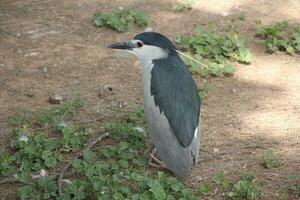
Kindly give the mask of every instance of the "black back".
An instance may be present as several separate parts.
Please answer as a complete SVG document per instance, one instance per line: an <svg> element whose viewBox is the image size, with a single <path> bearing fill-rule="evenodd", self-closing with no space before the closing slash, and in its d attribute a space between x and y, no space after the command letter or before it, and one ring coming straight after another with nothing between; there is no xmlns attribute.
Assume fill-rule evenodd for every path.
<svg viewBox="0 0 300 200"><path fill-rule="evenodd" d="M200 106L200 100L196 86L191 76L184 63L176 53L170 55L164 59L153 60L154 67L151 72L151 93L154 97L155 104L159 107L161 113L164 113L169 122L173 132L181 146L186 147L190 145L193 139L195 131L199 124Z"/></svg>

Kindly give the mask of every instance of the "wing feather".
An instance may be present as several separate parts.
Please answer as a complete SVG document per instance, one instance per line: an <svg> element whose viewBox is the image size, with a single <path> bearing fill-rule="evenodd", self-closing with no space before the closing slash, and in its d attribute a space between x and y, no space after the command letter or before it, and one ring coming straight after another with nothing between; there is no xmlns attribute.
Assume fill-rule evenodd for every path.
<svg viewBox="0 0 300 200"><path fill-rule="evenodd" d="M152 68L151 75L151 94L154 98L155 103L159 108L160 112L164 113L170 124L173 133L175 134L176 138L181 146L186 147L190 145L193 139L195 131L199 124L200 106L200 100L196 85L190 73L187 69L184 63L178 55L172 55L165 59L153 60L154 67Z"/></svg>

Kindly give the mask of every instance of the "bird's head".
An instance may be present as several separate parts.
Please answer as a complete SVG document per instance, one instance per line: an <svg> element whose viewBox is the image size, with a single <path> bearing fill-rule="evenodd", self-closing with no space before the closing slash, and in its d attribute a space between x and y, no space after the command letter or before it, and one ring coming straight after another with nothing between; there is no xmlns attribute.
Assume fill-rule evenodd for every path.
<svg viewBox="0 0 300 200"><path fill-rule="evenodd" d="M161 59L166 58L171 55L175 53L176 53L176 48L168 38L159 33L155 32L144 32L135 36L132 40L125 42L115 43L108 46L107 47L112 49L116 49L127 50L133 53L142 61L146 61L156 59Z"/></svg>

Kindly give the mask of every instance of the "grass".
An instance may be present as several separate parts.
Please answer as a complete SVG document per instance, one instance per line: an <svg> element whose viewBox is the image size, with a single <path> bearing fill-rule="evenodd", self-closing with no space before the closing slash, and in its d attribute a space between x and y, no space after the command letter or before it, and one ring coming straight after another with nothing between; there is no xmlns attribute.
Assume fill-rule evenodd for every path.
<svg viewBox="0 0 300 200"><path fill-rule="evenodd" d="M4 31L0 22L0 36L3 35Z"/></svg>
<svg viewBox="0 0 300 200"><path fill-rule="evenodd" d="M204 101L206 97L208 92L212 90L212 86L209 84L204 84L204 82L201 86L201 87L198 93L201 100L202 101Z"/></svg>
<svg viewBox="0 0 300 200"><path fill-rule="evenodd" d="M20 6L20 13L23 15L28 15L30 12L30 7L28 5L24 4Z"/></svg>
<svg viewBox="0 0 300 200"><path fill-rule="evenodd" d="M281 166L282 166L283 163L277 158L276 157L274 154L272 150L268 150L265 155L264 160L262 164L264 167L268 169L277 168Z"/></svg>
<svg viewBox="0 0 300 200"><path fill-rule="evenodd" d="M144 28L148 26L149 21L147 16L144 12L134 9L127 9L125 10L114 11L104 14L103 14L99 12L95 13L92 20L94 25L97 27L107 27L111 29L115 30L119 32L124 32L128 30L134 24L142 28Z"/></svg>
<svg viewBox="0 0 300 200"><path fill-rule="evenodd" d="M292 174L288 176L289 183L290 185L289 184L289 189L296 197L300 198L300 175L296 175Z"/></svg>
<svg viewBox="0 0 300 200"><path fill-rule="evenodd" d="M216 184L221 185L224 190L227 190L229 186L229 183L227 179L225 179L225 176L223 172L219 172L213 175L213 179Z"/></svg>
<svg viewBox="0 0 300 200"><path fill-rule="evenodd" d="M254 200L259 199L262 195L262 193L259 187L254 184L254 176L253 176L250 174L244 174L233 186L230 192L227 193L228 196L232 199L239 199Z"/></svg>
<svg viewBox="0 0 300 200"><path fill-rule="evenodd" d="M192 200L207 196L218 187L231 199L257 200L261 198L263 194L255 182L255 178L250 174L244 174L234 183L229 182L222 171L213 175L214 186L202 182L194 193L190 191L176 178L169 174L159 171L149 171L147 161L149 151L146 147L147 139L143 109L139 107L129 114L122 117L119 121L110 123L105 126L105 131L109 133L109 138L101 144L100 150L90 150L72 162L72 177L68 178L70 182L64 189L64 194L59 197L57 183L53 176L48 175L33 179L32 174L45 170L50 174L65 165L61 162L66 158L84 148L90 134L87 127L71 123L73 116L77 114L84 104L80 97L70 102L66 102L58 107L53 107L37 112L31 112L23 108L10 120L15 136L9 152L0 151L0 172L2 176L8 176L16 174L21 183L18 189L18 195L20 199L55 199L60 200L79 199L173 199ZM288 190L299 197L299 176L289 176L289 183ZM267 152L265 162L271 167L275 167L277 162L273 154Z"/></svg>
<svg viewBox="0 0 300 200"><path fill-rule="evenodd" d="M262 195L262 193L260 189L257 185L254 184L254 176L248 173L244 173L240 178L235 184L231 184L226 178L223 172L219 172L215 174L214 173L213 178L214 182L218 185L222 187L222 188L230 199L235 199L254 200L259 199Z"/></svg>
<svg viewBox="0 0 300 200"><path fill-rule="evenodd" d="M299 28L294 27L292 31L290 32L289 33L290 26L287 21L277 22L272 24L268 26L263 26L261 20L256 20L257 29L256 30L256 36L257 36L262 39L262 42L265 47L267 52L270 53L274 53L278 51L283 51L291 55L295 53L300 53L300 32Z"/></svg>
<svg viewBox="0 0 300 200"><path fill-rule="evenodd" d="M49 173L62 167L62 160L83 148L90 134L89 129L86 127L71 123L73 116L84 106L83 102L79 97L73 101L67 102L58 107L52 107L43 111L35 112L31 112L23 108L11 120L11 124L15 137L12 142L12 149L8 152L0 152L0 172L2 176L9 176L17 173L18 180L22 183L18 189L18 195L20 199L57 199L61 200L74 199L182 199L191 200L196 198L180 181L170 175L159 171L154 173L148 171L148 151L145 145L147 138L144 126L144 114L142 108L138 108L132 113L123 117L120 121L110 123L105 126L106 131L110 133L109 138L102 146L100 150L90 151L85 152L82 157L72 161L73 175L62 196L58 196L58 187L55 179L51 176L42 176L37 179L33 179L31 175L39 172L44 169Z"/></svg>
<svg viewBox="0 0 300 200"><path fill-rule="evenodd" d="M198 189L195 194L200 197L205 195L210 192L210 188L208 184L204 183L202 184L198 187Z"/></svg>
<svg viewBox="0 0 300 200"><path fill-rule="evenodd" d="M189 36L178 36L176 40L180 47L189 54L197 60L201 61L205 65L210 69L205 68L197 62L190 59L184 59L193 74L201 74L202 76L206 76L210 75L215 76L220 76L233 74L235 71L235 67L232 61L237 61L242 63L249 64L251 63L251 55L250 51L247 47L247 42L245 38L240 36L233 28L229 28L228 32L224 33L219 32L216 28L211 25L205 27L199 26L193 34Z"/></svg>
<svg viewBox="0 0 300 200"><path fill-rule="evenodd" d="M174 7L174 12L182 12L192 10L192 6L195 2L195 0L185 0L178 2Z"/></svg>

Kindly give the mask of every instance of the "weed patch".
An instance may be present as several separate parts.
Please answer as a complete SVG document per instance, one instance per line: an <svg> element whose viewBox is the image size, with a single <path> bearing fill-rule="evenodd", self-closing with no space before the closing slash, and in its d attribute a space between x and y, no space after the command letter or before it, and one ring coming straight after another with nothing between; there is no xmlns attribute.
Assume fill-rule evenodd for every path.
<svg viewBox="0 0 300 200"><path fill-rule="evenodd" d="M27 16L30 12L30 7L27 5L24 4L20 6L20 13L25 16L26 14Z"/></svg>
<svg viewBox="0 0 300 200"><path fill-rule="evenodd" d="M244 175L243 175L239 181L233 185L233 187L230 192L227 193L228 196L233 199L238 199L255 200L260 198L262 194L259 187L255 185L254 184L254 178L252 175L246 174Z"/></svg>
<svg viewBox="0 0 300 200"><path fill-rule="evenodd" d="M105 129L109 134L109 140L102 145L100 150L96 151L89 150L83 153L82 156L72 161L73 175L67 186L63 188L63 194L59 195L59 189L56 180L56 176L49 176L48 173L54 168L58 167L65 156L83 148L87 140L89 133L85 127L80 126L67 122L83 105L82 99L77 99L71 102L67 102L59 107L51 108L41 112L30 112L25 109L21 109L11 121L16 138L12 141L12 149L15 153L0 152L0 171L2 176L6 176L16 174L21 185L18 189L18 195L21 200L32 199L55 199L60 200L79 199L181 199L192 200L197 198L183 186L179 180L162 172L155 174L148 172L148 152L145 145L147 137L144 126L143 109L138 107L134 112L118 121L107 125ZM45 173L37 178L32 175Z"/></svg>
<svg viewBox="0 0 300 200"><path fill-rule="evenodd" d="M113 11L109 13L103 14L99 12L95 13L92 20L94 25L97 27L106 27L110 28L119 32L123 32L126 31L134 24L142 28L145 28L148 24L148 17L141 11L133 9L128 9L124 10L118 11Z"/></svg>
<svg viewBox="0 0 300 200"><path fill-rule="evenodd" d="M300 197L300 175L289 175L288 177L290 184L289 189L295 196Z"/></svg>
<svg viewBox="0 0 300 200"><path fill-rule="evenodd" d="M195 59L200 61L206 65L210 68L209 70L203 67L196 62L190 59L184 59L193 74L200 74L204 76L211 75L215 76L219 76L231 74L235 72L235 67L231 61L236 61L247 64L251 63L251 57L250 50L246 46L246 38L239 36L237 32L232 29L227 33L220 33L212 26L205 27L199 26L195 32L192 36L178 36L176 40L181 47L184 51L188 51Z"/></svg>
<svg viewBox="0 0 300 200"><path fill-rule="evenodd" d="M215 174L214 174L213 178L215 183L222 186L223 189L227 190L229 186L229 184L228 180L225 179L224 173L220 172L219 172Z"/></svg>
<svg viewBox="0 0 300 200"><path fill-rule="evenodd" d="M184 0L184 1L177 3L174 7L174 12L182 12L192 10L192 6L195 1L196 0Z"/></svg>
<svg viewBox="0 0 300 200"><path fill-rule="evenodd" d="M195 194L200 197L205 195L210 192L210 188L208 184L204 183L205 184L201 184Z"/></svg>
<svg viewBox="0 0 300 200"><path fill-rule="evenodd" d="M265 156L264 160L262 164L265 168L270 169L280 167L282 164L283 163L279 161L275 156L272 150L268 150L265 155Z"/></svg>
<svg viewBox="0 0 300 200"><path fill-rule="evenodd" d="M287 21L279 22L272 24L268 26L263 26L261 20L256 20L257 29L256 30L256 35L262 39L263 43L263 44L266 48L267 53L274 53L278 51L283 51L291 55L295 53L300 53L300 33L299 28L293 27L292 33L288 33L289 25Z"/></svg>

